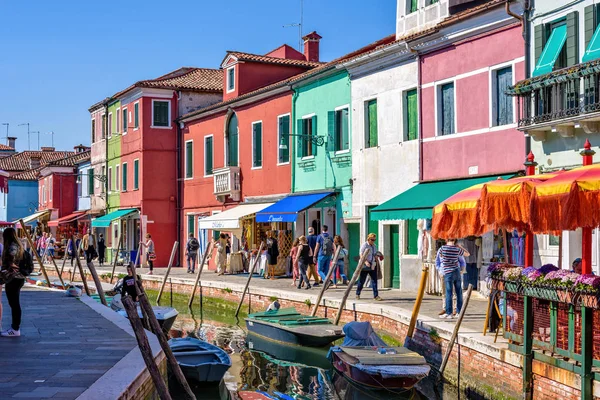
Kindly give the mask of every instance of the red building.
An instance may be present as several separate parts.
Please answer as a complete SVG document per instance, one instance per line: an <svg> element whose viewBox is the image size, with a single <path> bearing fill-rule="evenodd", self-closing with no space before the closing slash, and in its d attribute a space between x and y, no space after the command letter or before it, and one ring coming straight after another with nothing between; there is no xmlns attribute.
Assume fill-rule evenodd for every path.
<svg viewBox="0 0 600 400"><path fill-rule="evenodd" d="M289 226L270 226L256 223L253 217L254 213L291 192L290 146L292 95L289 84L291 78L319 66L319 35L313 32L305 37L305 54L300 53L286 44L264 55L230 51L220 65L224 72L223 81L223 102L190 113L181 117L183 142L182 171L182 216L186 222L182 229L182 239L190 233L197 234L203 247L210 233L221 231L228 232L241 241L234 240L233 247L240 245L254 248L269 228L284 232L288 230ZM234 213L224 214L223 220L213 217L203 222L202 220L238 206Z"/></svg>

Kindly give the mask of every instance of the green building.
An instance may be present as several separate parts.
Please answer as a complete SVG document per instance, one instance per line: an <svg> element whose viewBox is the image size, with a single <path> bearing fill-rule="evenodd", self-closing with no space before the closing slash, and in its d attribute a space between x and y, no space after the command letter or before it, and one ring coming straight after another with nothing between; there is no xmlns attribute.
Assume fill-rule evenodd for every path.
<svg viewBox="0 0 600 400"><path fill-rule="evenodd" d="M121 156L121 139L119 135L118 115L120 115L121 106L120 101L116 101L108 105L108 116L107 122L108 126L107 139L107 197L107 214L120 208L120 192L118 188L120 172Z"/></svg>

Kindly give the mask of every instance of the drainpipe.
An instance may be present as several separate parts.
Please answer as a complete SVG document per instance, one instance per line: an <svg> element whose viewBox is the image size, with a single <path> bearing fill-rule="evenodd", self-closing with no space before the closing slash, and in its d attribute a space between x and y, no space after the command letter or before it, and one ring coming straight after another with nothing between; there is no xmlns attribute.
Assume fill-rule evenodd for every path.
<svg viewBox="0 0 600 400"><path fill-rule="evenodd" d="M295 91L290 85L290 89L293 91L292 96L291 124L291 128L292 134L298 134L295 130L296 125L295 116L295 108L298 95L297 91ZM290 161L292 177L291 178L291 186L290 190L292 194L294 192L296 175L295 173L296 159L296 155L298 150L294 147L295 151L290 153ZM292 140L293 136L290 136L289 141L289 148L291 149L293 143L297 143L297 140Z"/></svg>
<svg viewBox="0 0 600 400"><path fill-rule="evenodd" d="M417 73L418 100L418 132L419 154L419 182L423 181L423 175L424 177L423 168L424 164L423 157L423 137L422 120L423 122L422 113L423 108L422 105L422 71L421 58L419 53L417 51L416 61L418 66Z"/></svg>
<svg viewBox="0 0 600 400"><path fill-rule="evenodd" d="M182 203L183 181L182 177L181 154L182 132L181 126L181 122L177 121L176 123L177 127L176 150L176 161L177 165L176 170L177 194L176 200L177 220L177 235L176 233L177 240L180 246L182 246L182 238L181 234L182 222ZM180 266L181 257L177 257L177 266Z"/></svg>
<svg viewBox="0 0 600 400"><path fill-rule="evenodd" d="M104 105L105 117L102 122L103 126L104 133L105 151L105 179L104 183L105 205L105 213L108 213L108 183L109 185L108 178L108 101L105 101ZM108 235L111 233L107 233L107 237Z"/></svg>

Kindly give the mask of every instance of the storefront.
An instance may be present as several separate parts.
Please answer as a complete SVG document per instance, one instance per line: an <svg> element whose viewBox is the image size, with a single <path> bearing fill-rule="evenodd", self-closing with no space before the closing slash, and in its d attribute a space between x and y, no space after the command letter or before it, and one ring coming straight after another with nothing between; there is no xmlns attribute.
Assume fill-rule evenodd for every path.
<svg viewBox="0 0 600 400"><path fill-rule="evenodd" d="M50 220L47 225L49 229L51 229L56 241L56 248L55 253L57 258L61 258L64 256L64 252L69 239L71 239L74 235L79 234L83 235L89 230L90 224L90 219L86 211L78 211L55 220Z"/></svg>
<svg viewBox="0 0 600 400"><path fill-rule="evenodd" d="M29 229L32 234L36 228L41 232L49 232L48 223L51 217L52 210L43 210L34 213L30 215L23 218L22 219L24 223ZM19 237L23 236L22 228L20 224L20 220L16 220L18 221L14 221L15 226L19 231Z"/></svg>
<svg viewBox="0 0 600 400"><path fill-rule="evenodd" d="M92 226L95 230L97 235L102 233L105 237L107 248L106 259L107 263L113 263L115 255L118 257L117 262L118 265L125 265L136 260L140 240L142 236L141 231L140 217L138 209L122 209L110 213L92 220ZM144 262L138 259L138 263ZM117 248L119 249L117 255Z"/></svg>

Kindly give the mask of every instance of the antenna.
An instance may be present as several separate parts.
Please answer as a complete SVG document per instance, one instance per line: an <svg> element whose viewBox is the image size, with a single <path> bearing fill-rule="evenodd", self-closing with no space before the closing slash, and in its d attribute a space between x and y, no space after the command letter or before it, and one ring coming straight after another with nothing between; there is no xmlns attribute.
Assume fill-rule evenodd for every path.
<svg viewBox="0 0 600 400"><path fill-rule="evenodd" d="M6 138L6 143L8 146L8 139L9 127L9 123L3 123L1 124L6 126L6 135L5 140Z"/></svg>
<svg viewBox="0 0 600 400"><path fill-rule="evenodd" d="M54 131L51 131L49 132L46 133L51 135L51 146L54 147Z"/></svg>
<svg viewBox="0 0 600 400"><path fill-rule="evenodd" d="M30 123L23 123L18 125L18 126L22 126L27 125L28 144L28 150L30 150Z"/></svg>
<svg viewBox="0 0 600 400"><path fill-rule="evenodd" d="M32 131L29 133L35 134L33 133L37 133L38 151L40 148L40 136L39 138L40 131Z"/></svg>
<svg viewBox="0 0 600 400"><path fill-rule="evenodd" d="M300 0L300 22L298 23L293 23L285 25L283 25L283 28L293 27L297 27L299 32L298 31L299 37L299 45L298 49L302 54L303 50L303 39L302 41L303 33L303 6L304 0Z"/></svg>

